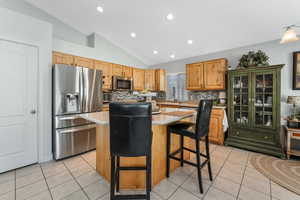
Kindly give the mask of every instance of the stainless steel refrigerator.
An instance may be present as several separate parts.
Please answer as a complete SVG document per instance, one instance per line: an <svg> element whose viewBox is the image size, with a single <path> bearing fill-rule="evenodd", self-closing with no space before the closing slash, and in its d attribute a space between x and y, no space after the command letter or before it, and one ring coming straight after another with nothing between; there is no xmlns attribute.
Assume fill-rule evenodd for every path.
<svg viewBox="0 0 300 200"><path fill-rule="evenodd" d="M82 153L90 150L95 149L96 131L96 125L93 123L80 117L80 114L85 113L101 111L103 102L102 91L102 71L98 70L94 70L82 67L77 67L59 64L53 66L52 81L53 92L52 97L53 104L52 108L53 118L52 122L53 126L53 154L55 160L64 158Z"/></svg>

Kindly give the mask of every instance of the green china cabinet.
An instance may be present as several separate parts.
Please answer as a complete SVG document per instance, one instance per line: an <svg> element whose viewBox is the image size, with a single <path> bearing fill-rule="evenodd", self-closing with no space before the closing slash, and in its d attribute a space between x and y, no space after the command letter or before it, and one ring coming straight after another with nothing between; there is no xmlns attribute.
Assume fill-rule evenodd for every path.
<svg viewBox="0 0 300 200"><path fill-rule="evenodd" d="M281 94L280 90L281 84L281 70L284 65L272 65L274 66L258 67L251 67L244 69L230 70L228 73L228 106L229 128L229 134L224 144L276 156L284 158L284 154L282 148L280 136L281 127L280 118L280 100Z"/></svg>

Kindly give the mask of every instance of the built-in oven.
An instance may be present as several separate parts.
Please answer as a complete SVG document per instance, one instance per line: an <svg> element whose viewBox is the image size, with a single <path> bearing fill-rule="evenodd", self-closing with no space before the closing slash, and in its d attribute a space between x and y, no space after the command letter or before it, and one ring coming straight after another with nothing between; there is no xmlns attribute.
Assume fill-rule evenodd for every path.
<svg viewBox="0 0 300 200"><path fill-rule="evenodd" d="M113 77L113 81L112 79L113 82L112 86L113 90L132 90L133 88L133 83L132 79L128 77L114 76Z"/></svg>

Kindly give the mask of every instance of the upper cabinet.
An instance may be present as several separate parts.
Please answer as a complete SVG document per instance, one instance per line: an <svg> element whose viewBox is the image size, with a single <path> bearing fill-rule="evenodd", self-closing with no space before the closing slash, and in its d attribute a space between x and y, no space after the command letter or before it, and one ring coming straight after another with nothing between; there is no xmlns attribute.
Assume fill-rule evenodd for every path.
<svg viewBox="0 0 300 200"><path fill-rule="evenodd" d="M52 64L59 64L74 65L74 56L66 54L65 54L58 52L53 52L52 59Z"/></svg>
<svg viewBox="0 0 300 200"><path fill-rule="evenodd" d="M95 69L100 70L102 70L103 76L103 89L110 90L112 89L112 64L107 62L99 61L95 60L94 63L94 65Z"/></svg>
<svg viewBox="0 0 300 200"><path fill-rule="evenodd" d="M140 91L144 90L145 82L145 70L143 69L133 68L133 73L132 71L133 77L133 86L134 90L139 91Z"/></svg>
<svg viewBox="0 0 300 200"><path fill-rule="evenodd" d="M112 75L115 76L123 76L123 66L118 64L113 64L112 71Z"/></svg>
<svg viewBox="0 0 300 200"><path fill-rule="evenodd" d="M156 89L156 84L155 69L149 69L145 70L145 89L152 91L155 91Z"/></svg>
<svg viewBox="0 0 300 200"><path fill-rule="evenodd" d="M132 69L131 67L123 66L123 76L126 77L132 78L132 72L133 74Z"/></svg>
<svg viewBox="0 0 300 200"><path fill-rule="evenodd" d="M93 69L94 69L94 61L91 59L86 58L77 56L75 56L74 59L74 65L88 68Z"/></svg>
<svg viewBox="0 0 300 200"><path fill-rule="evenodd" d="M145 89L152 91L166 91L166 74L165 70L161 69L149 69L145 70L143 69L130 67L118 64L115 64L103 61L96 60L77 56L66 54L58 52L53 52L53 64L64 64L68 65L86 67L92 69L102 70L103 74L103 90L112 90L112 76L118 76L131 78L133 81L133 89L137 91L141 91Z"/></svg>
<svg viewBox="0 0 300 200"><path fill-rule="evenodd" d="M225 74L227 70L227 60L222 58L223 59L209 60L211 61L201 62L186 65L186 84L187 90L224 90L225 88Z"/></svg>
<svg viewBox="0 0 300 200"><path fill-rule="evenodd" d="M193 64L188 64L186 67L186 84L187 90L201 90L204 88L203 79L204 81L203 74L203 63L195 63Z"/></svg>
<svg viewBox="0 0 300 200"><path fill-rule="evenodd" d="M227 70L227 60L223 59L217 59L219 60L209 61L204 63L204 83L205 89L210 90L216 90L225 89L225 73Z"/></svg>
<svg viewBox="0 0 300 200"><path fill-rule="evenodd" d="M119 76L132 78L132 68L130 67L125 66L117 64L113 64L112 71L112 75L115 76Z"/></svg>
<svg viewBox="0 0 300 200"><path fill-rule="evenodd" d="M166 91L166 71L163 69L156 69L155 72L155 78L156 86L155 90L158 91Z"/></svg>

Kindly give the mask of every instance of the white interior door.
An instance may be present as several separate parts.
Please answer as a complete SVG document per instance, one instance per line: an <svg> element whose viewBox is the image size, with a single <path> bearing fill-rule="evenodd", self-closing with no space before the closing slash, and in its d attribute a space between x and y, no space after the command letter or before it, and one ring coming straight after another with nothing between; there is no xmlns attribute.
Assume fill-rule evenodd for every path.
<svg viewBox="0 0 300 200"><path fill-rule="evenodd" d="M36 47L29 46L0 39L0 111L0 173L6 171L38 162L37 133L37 82L38 52Z"/></svg>

